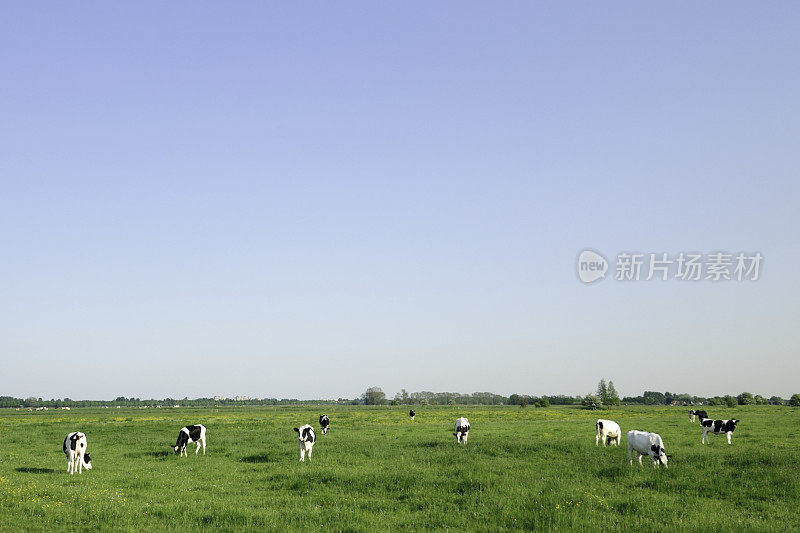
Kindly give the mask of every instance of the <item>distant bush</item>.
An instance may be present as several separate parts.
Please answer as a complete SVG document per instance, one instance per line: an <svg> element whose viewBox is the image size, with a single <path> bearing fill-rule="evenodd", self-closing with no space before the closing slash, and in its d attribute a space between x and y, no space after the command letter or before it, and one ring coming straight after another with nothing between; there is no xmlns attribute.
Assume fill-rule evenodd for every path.
<svg viewBox="0 0 800 533"><path fill-rule="evenodd" d="M549 403L548 399L543 397L536 403L536 407L540 407L545 408L550 406L550 401Z"/></svg>
<svg viewBox="0 0 800 533"><path fill-rule="evenodd" d="M584 397L582 404L585 409L594 410L600 409L602 406L601 400L597 396L589 394Z"/></svg>
<svg viewBox="0 0 800 533"><path fill-rule="evenodd" d="M797 407L800 407L800 393L797 393L792 395L789 401L789 405Z"/></svg>
<svg viewBox="0 0 800 533"><path fill-rule="evenodd" d="M724 404L725 402L726 407L732 408L737 406L737 399L729 395L727 395L723 398Z"/></svg>

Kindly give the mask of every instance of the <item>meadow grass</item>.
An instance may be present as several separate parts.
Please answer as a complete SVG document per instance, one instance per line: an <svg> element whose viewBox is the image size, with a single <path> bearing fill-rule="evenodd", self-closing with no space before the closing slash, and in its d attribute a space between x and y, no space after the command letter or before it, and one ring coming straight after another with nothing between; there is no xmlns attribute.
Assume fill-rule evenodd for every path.
<svg viewBox="0 0 800 533"><path fill-rule="evenodd" d="M712 417L741 419L730 447L723 436L711 436L711 445L701 446L699 423L689 423L687 407L630 407L594 412L571 408L521 408L514 406L416 406L416 421L410 421L407 407L292 406L286 407L199 409L82 409L41 412L0 410L0 531L76 531L80 530L161 531L183 529L214 531L312 530L357 531L416 530L607 530L674 531L709 530L774 531L800 530L800 409L787 407L707 408ZM599 417L616 420L624 431L638 429L659 432L672 458L669 469L629 466L624 436L620 447L596 447L594 421ZM61 447L66 433L77 430L86 432L94 470L70 477ZM171 448L182 425L202 422L208 429L208 455L196 457L191 444L188 458L177 458ZM310 422L318 432L312 459L301 464L293 427ZM468 444L458 447L452 434L456 417L467 416L472 424ZM332 419L328 435L319 433L318 416L324 413Z"/></svg>

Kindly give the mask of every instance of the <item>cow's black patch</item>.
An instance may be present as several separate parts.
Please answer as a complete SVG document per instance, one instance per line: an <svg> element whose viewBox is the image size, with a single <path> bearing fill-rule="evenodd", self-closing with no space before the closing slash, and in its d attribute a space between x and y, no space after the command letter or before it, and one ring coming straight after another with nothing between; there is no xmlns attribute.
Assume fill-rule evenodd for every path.
<svg viewBox="0 0 800 533"><path fill-rule="evenodd" d="M603 429L603 423L600 421L598 421L597 424L597 428L601 430Z"/></svg>
<svg viewBox="0 0 800 533"><path fill-rule="evenodd" d="M414 410L410 410L409 415L410 417L414 417L415 416L415 412Z"/></svg>
<svg viewBox="0 0 800 533"><path fill-rule="evenodd" d="M710 419L702 419L701 421L701 425L704 427L712 427L715 421L714 421Z"/></svg>
<svg viewBox="0 0 800 533"><path fill-rule="evenodd" d="M189 435L191 440L196 442L200 440L201 434L201 425L191 425L185 427L189 431Z"/></svg>
<svg viewBox="0 0 800 533"><path fill-rule="evenodd" d="M701 419L701 420L704 419L708 418L707 413L707 412L703 410L698 410L700 411L695 411L695 415Z"/></svg>
<svg viewBox="0 0 800 533"><path fill-rule="evenodd" d="M319 420L320 422L320 424L323 428L328 427L329 423L329 419L328 416L324 415L322 415Z"/></svg>
<svg viewBox="0 0 800 533"><path fill-rule="evenodd" d="M90 455L87 453L85 453L83 457L84 457L84 462L85 464L89 464L91 461Z"/></svg>
<svg viewBox="0 0 800 533"><path fill-rule="evenodd" d="M725 421L721 420L714 420L713 423L713 428L714 433L720 433L721 429L722 428Z"/></svg>
<svg viewBox="0 0 800 533"><path fill-rule="evenodd" d="M722 433L723 432L732 432L735 430L738 420L734 419L729 420L725 421L721 428Z"/></svg>
<svg viewBox="0 0 800 533"><path fill-rule="evenodd" d="M70 449L75 451L77 447L77 443L80 437L77 433L75 434L70 436Z"/></svg>

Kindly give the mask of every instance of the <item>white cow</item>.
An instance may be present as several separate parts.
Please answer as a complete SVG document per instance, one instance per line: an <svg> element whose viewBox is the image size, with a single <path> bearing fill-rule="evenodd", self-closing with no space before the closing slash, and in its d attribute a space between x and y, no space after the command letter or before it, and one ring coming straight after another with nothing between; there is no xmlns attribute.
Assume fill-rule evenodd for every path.
<svg viewBox="0 0 800 533"><path fill-rule="evenodd" d="M627 433L627 440L630 464L633 465L633 460L632 453L638 453L638 463L642 466L642 455L649 455L655 468L661 464L668 468L667 463L670 456L666 455L662 439L660 435L654 433L632 430Z"/></svg>
<svg viewBox="0 0 800 533"><path fill-rule="evenodd" d="M457 437L457 442L466 444L470 427L469 422L467 418L462 417L457 420L455 426L455 433L452 434Z"/></svg>
<svg viewBox="0 0 800 533"><path fill-rule="evenodd" d="M300 447L300 454L301 452L300 460L301 462L305 461L305 455L307 452L309 460L312 453L313 446L315 441L315 433L311 425L302 425L300 428L293 428L298 434L298 443Z"/></svg>
<svg viewBox="0 0 800 533"><path fill-rule="evenodd" d="M63 445L63 450L68 459L68 473L73 476L76 469L81 475L83 467L90 471L92 468L90 456L86 451L87 445L87 440L85 434L78 432L71 432L65 439Z"/></svg>
<svg viewBox="0 0 800 533"><path fill-rule="evenodd" d="M604 446L608 443L618 446L620 444L621 436L621 430L619 425L614 421L602 419L598 419L596 423L596 445L598 445L601 440Z"/></svg>

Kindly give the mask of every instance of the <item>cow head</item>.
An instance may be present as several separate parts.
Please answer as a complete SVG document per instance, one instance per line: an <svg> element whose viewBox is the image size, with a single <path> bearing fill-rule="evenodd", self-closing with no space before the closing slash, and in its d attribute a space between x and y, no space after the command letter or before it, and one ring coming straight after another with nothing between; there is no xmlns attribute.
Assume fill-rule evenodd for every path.
<svg viewBox="0 0 800 533"><path fill-rule="evenodd" d="M83 456L83 463L84 461L83 467L87 469L87 470L91 470L92 468L91 459L89 454L85 453Z"/></svg>
<svg viewBox="0 0 800 533"><path fill-rule="evenodd" d="M651 445L651 451L650 455L655 464L662 464L667 466L669 456L666 455L665 450L662 446L654 444L655 445Z"/></svg>

